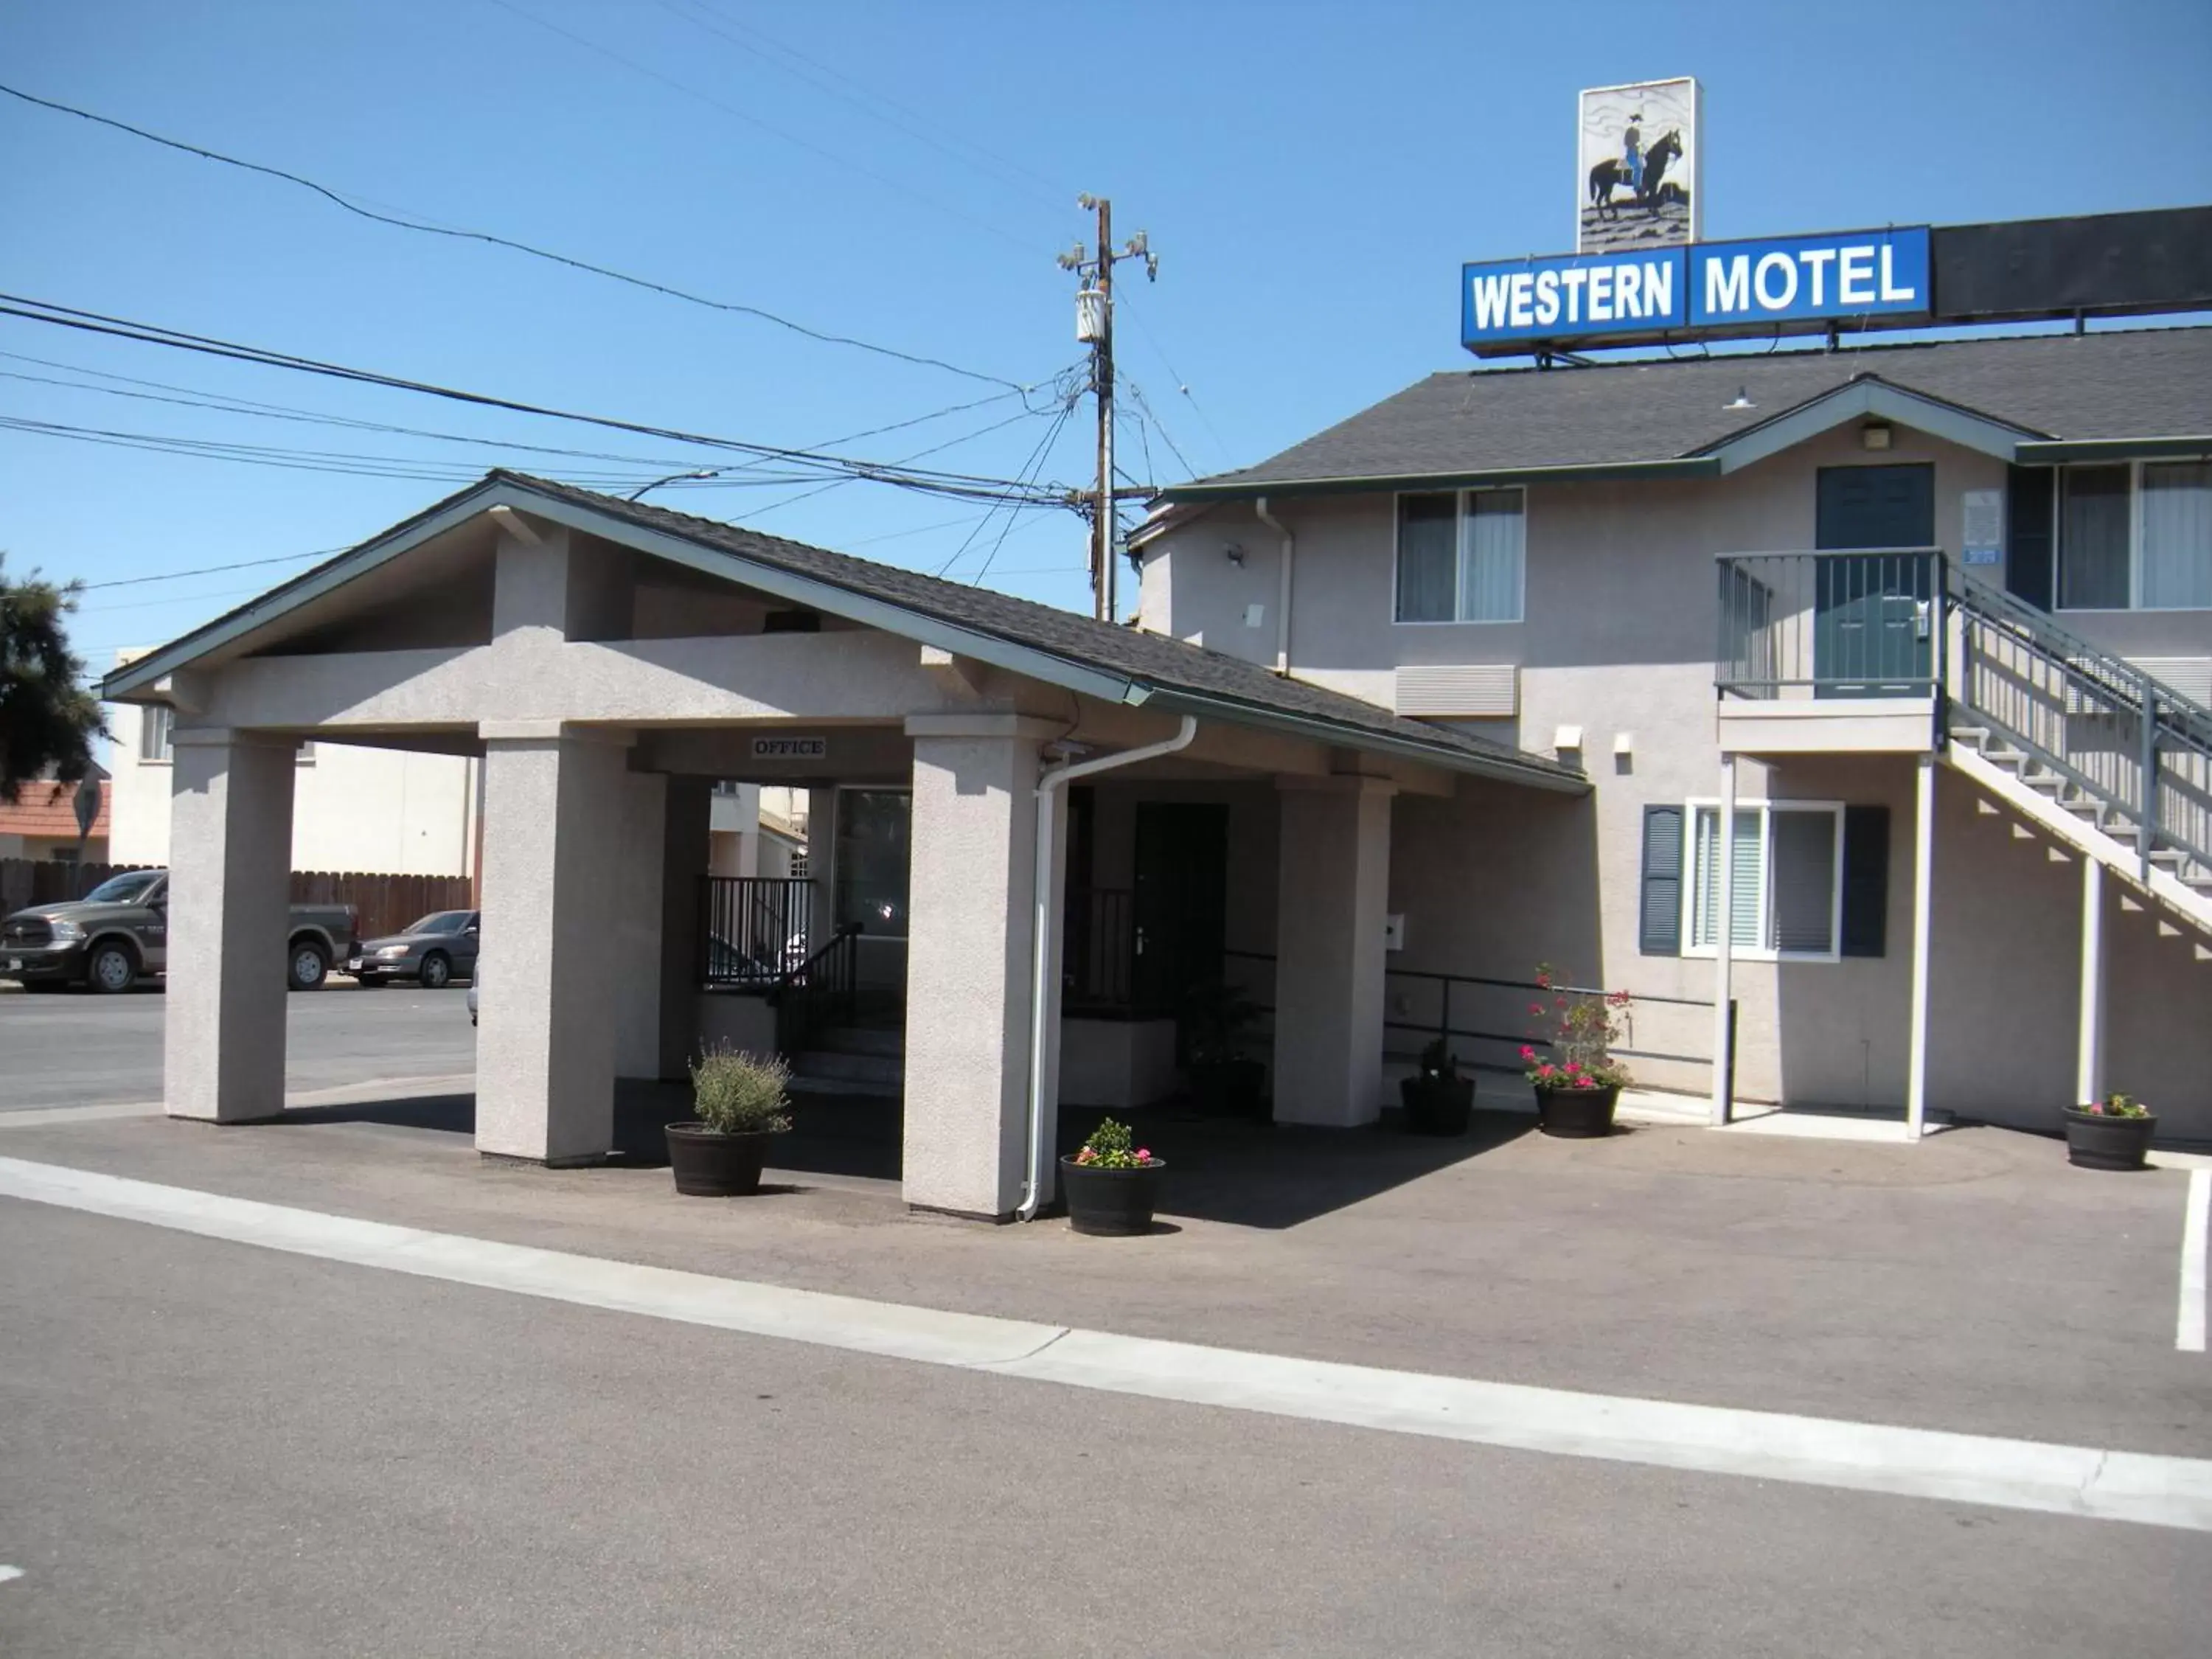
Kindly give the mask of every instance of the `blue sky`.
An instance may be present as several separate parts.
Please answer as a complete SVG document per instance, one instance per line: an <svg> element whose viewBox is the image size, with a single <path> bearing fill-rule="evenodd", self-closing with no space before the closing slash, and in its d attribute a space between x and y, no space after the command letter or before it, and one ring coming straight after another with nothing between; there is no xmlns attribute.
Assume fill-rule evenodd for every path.
<svg viewBox="0 0 2212 1659"><path fill-rule="evenodd" d="M1249 464L1435 370L1469 366L1456 343L1459 264L1571 246L1577 88L1689 72L1705 82L1706 236L2062 215L2212 200L2212 5L2118 0L2097 10L2031 3L1520 7L1375 3L757 5L737 0L239 0L205 5L82 0L0 10L0 81L321 181L375 204L504 234L1029 385L1076 362L1071 283L1053 256L1091 228L1077 192L1110 194L1119 233L1146 228L1162 262L1156 287L1122 268L1121 361L1194 471ZM0 290L471 389L768 443L806 446L991 395L997 386L850 350L486 248L370 225L297 190L0 99ZM0 429L0 542L11 564L96 583L343 546L407 515L453 486L166 455ZM108 396L77 385L93 370L332 415L695 464L713 457L661 444L0 320L1 377L0 416L368 455L448 473L501 463L562 471L544 457ZM975 575L1008 523L968 506L858 483L769 512L790 486L662 491L659 501L915 567ZM88 592L76 630L88 656L173 636L295 566ZM1008 421L921 464L1005 477L1025 465L1050 424L1009 398L852 447L890 459ZM1059 605L1085 605L1082 522L1048 510L1012 520L989 584ZM1041 477L1081 483L1091 467L1087 406L1041 461ZM1148 466L1133 428L1122 440L1134 474L1163 481L1186 471L1156 428Z"/></svg>

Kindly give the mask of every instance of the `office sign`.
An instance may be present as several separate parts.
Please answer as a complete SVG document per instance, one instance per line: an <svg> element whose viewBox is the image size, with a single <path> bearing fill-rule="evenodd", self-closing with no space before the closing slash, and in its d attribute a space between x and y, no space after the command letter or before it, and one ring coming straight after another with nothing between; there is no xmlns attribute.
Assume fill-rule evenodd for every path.
<svg viewBox="0 0 2212 1659"><path fill-rule="evenodd" d="M827 738L818 736L799 737L754 737L751 744L752 757L757 760L819 760L826 757Z"/></svg>
<svg viewBox="0 0 2212 1659"><path fill-rule="evenodd" d="M1479 353L1510 349L1516 342L1570 345L1665 339L1707 331L1717 334L1789 332L1880 317L1896 321L1926 318L1930 311L1929 230L1919 227L1597 254L1559 255L1468 265L1462 270L1462 343Z"/></svg>
<svg viewBox="0 0 2212 1659"><path fill-rule="evenodd" d="M1578 98L1576 251L1582 253L1685 245L1698 240L1701 208L1700 87L1694 78L1683 77L1583 90Z"/></svg>

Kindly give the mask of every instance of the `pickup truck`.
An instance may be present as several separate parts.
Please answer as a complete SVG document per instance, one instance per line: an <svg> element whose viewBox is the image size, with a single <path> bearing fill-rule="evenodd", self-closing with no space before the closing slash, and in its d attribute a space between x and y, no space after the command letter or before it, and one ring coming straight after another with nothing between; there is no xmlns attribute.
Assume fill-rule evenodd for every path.
<svg viewBox="0 0 2212 1659"><path fill-rule="evenodd" d="M82 900L36 906L10 915L0 925L0 979L15 979L31 990L83 984L97 993L126 992L143 976L161 974L166 969L168 873L163 870L143 870L111 876ZM295 904L290 908L285 961L289 989L311 990L321 987L331 964L352 951L356 916L350 906Z"/></svg>

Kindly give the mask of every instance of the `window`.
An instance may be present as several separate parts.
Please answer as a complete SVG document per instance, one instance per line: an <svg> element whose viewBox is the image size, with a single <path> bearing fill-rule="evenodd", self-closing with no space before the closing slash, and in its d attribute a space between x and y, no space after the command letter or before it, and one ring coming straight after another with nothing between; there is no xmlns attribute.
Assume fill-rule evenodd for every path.
<svg viewBox="0 0 2212 1659"><path fill-rule="evenodd" d="M1735 817L1730 900L1731 952L1753 957L1833 960L1838 955L1842 921L1844 812L1840 805L1826 803L1776 802L1739 805ZM1694 807L1686 954L1711 954L1717 946L1720 825L1717 805L1700 805Z"/></svg>
<svg viewBox="0 0 2212 1659"><path fill-rule="evenodd" d="M2060 470L2057 524L2059 606L2069 610L2212 609L2212 462L2179 462L2071 466Z"/></svg>
<svg viewBox="0 0 2212 1659"><path fill-rule="evenodd" d="M1403 495L1399 499L1395 620L1401 623L1443 622L1519 622L1522 617L1525 546L1523 490L1516 488Z"/></svg>
<svg viewBox="0 0 2212 1659"><path fill-rule="evenodd" d="M145 762L167 763L172 759L172 733L173 713L167 706L149 705L141 708L139 757Z"/></svg>
<svg viewBox="0 0 2212 1659"><path fill-rule="evenodd" d="M903 790L847 789L839 793L834 870L834 912L836 926L859 923L868 936L903 938L908 931L908 855L910 832L910 794Z"/></svg>

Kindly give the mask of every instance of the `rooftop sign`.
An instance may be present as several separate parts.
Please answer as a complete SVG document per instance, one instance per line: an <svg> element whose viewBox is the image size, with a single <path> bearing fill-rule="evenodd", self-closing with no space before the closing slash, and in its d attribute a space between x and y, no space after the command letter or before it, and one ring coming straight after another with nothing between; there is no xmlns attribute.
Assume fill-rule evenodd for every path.
<svg viewBox="0 0 2212 1659"><path fill-rule="evenodd" d="M1462 343L1483 356L1543 345L1620 344L1686 334L1738 335L1815 331L1880 317L1892 325L1927 320L1932 313L1929 230L1917 227L1595 254L1563 255L1465 265L1462 273Z"/></svg>

